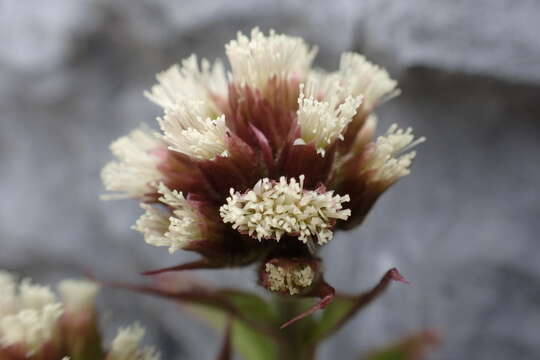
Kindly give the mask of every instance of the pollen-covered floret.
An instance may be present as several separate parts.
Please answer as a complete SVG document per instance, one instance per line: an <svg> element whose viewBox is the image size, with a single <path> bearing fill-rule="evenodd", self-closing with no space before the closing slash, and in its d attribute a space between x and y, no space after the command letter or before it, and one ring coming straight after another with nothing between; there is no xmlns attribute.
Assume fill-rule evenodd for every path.
<svg viewBox="0 0 540 360"><path fill-rule="evenodd" d="M106 358L106 360L158 360L161 358L159 353L152 347L146 347L140 348L140 343L145 334L145 330L140 325L136 324L129 327L119 329L119 330L111 345L111 349Z"/></svg>
<svg viewBox="0 0 540 360"><path fill-rule="evenodd" d="M171 209L171 212L146 204L140 206L147 211L137 221L133 228L138 231L143 233L147 243L156 246L165 246L169 247L169 252L172 253L182 248L191 241L201 240L202 236L200 225L200 219L196 210L184 197L182 193L175 190L168 189L164 184L160 183L157 190L161 194L160 201Z"/></svg>
<svg viewBox="0 0 540 360"><path fill-rule="evenodd" d="M336 94L327 97L327 100L323 101L316 100L315 95L306 98L304 94L304 87L302 83L300 90L300 95L298 100L299 108L297 112L298 122L301 131L300 140L295 143L311 143L315 145L318 153L324 156L325 152L325 148L339 139L343 139L343 132L354 116L358 107L362 103L362 98L349 96L342 102L340 98Z"/></svg>
<svg viewBox="0 0 540 360"><path fill-rule="evenodd" d="M243 194L231 190L227 203L220 208L220 213L225 223L232 223L233 228L258 239L275 239L279 241L284 234L295 236L304 243L313 240L322 245L332 238L333 234L331 230L336 220L346 220L350 215L350 210L343 208L343 203L349 201L349 196L334 195L333 191L316 191L303 189L304 176L300 176L299 182L293 178L288 181L284 176L277 182L265 178L257 182L253 189Z"/></svg>
<svg viewBox="0 0 540 360"><path fill-rule="evenodd" d="M146 194L153 191L152 184L163 177L158 168L160 158L157 154L157 150L166 148L165 143L161 140L147 127L142 126L134 130L126 136L121 137L112 143L110 147L112 152L117 159L107 164L103 169L101 173L102 180L106 190L116 192L118 194L106 195L103 198L108 199L135 197L142 197Z"/></svg>
<svg viewBox="0 0 540 360"><path fill-rule="evenodd" d="M160 126L164 134L163 138L169 145L169 149L189 156L201 160L212 160L219 156L225 157L229 156L228 145L229 131L225 122L225 116L221 115L213 119L205 116L204 111L204 103L200 101L184 100L173 105L165 111L165 117L158 119Z"/></svg>
<svg viewBox="0 0 540 360"><path fill-rule="evenodd" d="M269 290L276 292L284 292L293 295L300 293L304 289L312 285L315 275L315 273L309 265L303 265L295 267L284 267L270 263L266 263L265 266L265 271L267 275L266 279Z"/></svg>
<svg viewBox="0 0 540 360"><path fill-rule="evenodd" d="M232 70L234 81L242 85L247 85L254 89L264 89L269 79L274 76L283 79L288 79L295 77L299 79L303 78L309 69L317 52L316 48L309 48L302 38L275 33L272 29L266 37L257 27L251 31L251 39L239 32L237 38L226 45L226 51Z"/></svg>
<svg viewBox="0 0 540 360"><path fill-rule="evenodd" d="M384 136L380 136L377 140L362 169L362 172L371 172L370 180L392 183L400 178L409 174L411 164L417 152L408 150L425 141L425 137L420 137L415 140L411 127L404 130L398 128L397 124L393 124L388 130Z"/></svg>

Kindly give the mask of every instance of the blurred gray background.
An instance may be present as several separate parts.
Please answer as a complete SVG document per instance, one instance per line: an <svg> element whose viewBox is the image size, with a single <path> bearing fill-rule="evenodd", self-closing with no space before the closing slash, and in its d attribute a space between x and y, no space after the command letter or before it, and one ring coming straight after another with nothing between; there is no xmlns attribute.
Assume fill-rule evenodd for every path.
<svg viewBox="0 0 540 360"><path fill-rule="evenodd" d="M74 274L79 266L107 278L138 280L137 271L174 264L191 256L169 255L166 250L145 245L140 234L128 229L140 213L135 201L103 202L97 198L103 191L99 177L100 168L111 158L107 145L143 121L152 124L160 110L143 98L142 91L153 83L155 73L193 53L210 58L224 57L223 45L239 30L247 31L254 26L302 36L321 48L316 64L335 70L341 51L357 50L387 68L399 82L404 94L379 109L382 130L394 122L412 126L429 141L421 147L412 173L383 197L362 227L348 234L342 233L324 249L328 279L340 289L356 292L374 284L388 267L396 266L413 284L395 286L322 348L321 359L354 359L354 354L416 330L430 327L441 331L445 341L431 359L538 359L540 355L540 200L537 188L540 182L540 4L537 0L405 1L378 0L290 1L168 1L0 0L0 266L43 280ZM148 341L163 349L166 359L212 359L220 341L211 331L188 318L164 301L106 289L99 300L105 310L102 325L109 330L137 319L149 328ZM201 271L200 276L212 281L239 284L247 289L256 289L254 273L245 269L221 273Z"/></svg>

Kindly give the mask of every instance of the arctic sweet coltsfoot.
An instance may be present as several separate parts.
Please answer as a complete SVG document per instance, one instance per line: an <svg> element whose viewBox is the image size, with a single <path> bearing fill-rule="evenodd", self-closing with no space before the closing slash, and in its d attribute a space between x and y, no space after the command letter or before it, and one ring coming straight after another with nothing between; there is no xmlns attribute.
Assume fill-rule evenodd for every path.
<svg viewBox="0 0 540 360"><path fill-rule="evenodd" d="M289 295L325 296L329 287L323 280L318 249L333 239L335 230L350 228L361 223L381 194L408 172L416 153L410 149L425 139L415 139L411 129L402 130L393 124L384 135L374 138L377 121L373 113L378 105L398 94L397 84L384 70L355 53L343 54L337 71L329 72L311 67L317 50L309 46L300 38L270 32L267 36L255 28L249 37L241 34L224 47L231 67L228 73L221 62L198 61L194 55L158 75L158 82L145 96L163 108L163 116L157 119L161 132L140 128L113 143L111 148L117 159L104 168L102 175L105 186L114 196L138 198L146 212L134 226L151 245L168 247L171 253L181 249L200 253L201 261L162 270L235 266L259 263L260 284L271 291Z"/></svg>

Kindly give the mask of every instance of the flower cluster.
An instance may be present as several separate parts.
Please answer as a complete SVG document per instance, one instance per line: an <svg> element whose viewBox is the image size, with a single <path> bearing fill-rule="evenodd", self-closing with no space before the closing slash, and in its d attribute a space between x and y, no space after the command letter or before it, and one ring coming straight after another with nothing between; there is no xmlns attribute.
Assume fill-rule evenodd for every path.
<svg viewBox="0 0 540 360"><path fill-rule="evenodd" d="M133 228L143 233L147 244L167 247L171 253L180 249L198 252L202 257L197 266L186 266L182 268L238 266L260 261L260 283L271 291L290 294L307 294L323 282L317 250L332 239L335 230L349 228L361 223L381 194L402 177L408 174L415 154L411 149L425 138L415 139L411 129L402 130L393 124L383 136L374 137L377 121L373 113L376 107L399 93L396 82L382 69L355 53L344 53L336 71L328 72L311 67L317 49L309 46L300 38L270 32L267 36L256 27L248 37L241 33L225 47L230 66L228 74L220 61L213 63L193 56L157 75L158 82L145 96L163 108L163 115L158 118L160 133L143 127L113 143L111 148L117 159L105 167L102 174L105 187L117 197L131 197L140 200L145 212Z"/></svg>
<svg viewBox="0 0 540 360"><path fill-rule="evenodd" d="M56 295L50 287L33 283L29 278L18 282L14 275L0 270L0 359L11 359L15 360L32 359L47 360L70 359L141 360L159 360L159 355L151 348L139 349L139 343L145 331L139 326L120 330L112 343L110 351L106 351L102 348L100 332L97 326L97 314L94 305L94 299L98 291L98 286L92 282L79 280L63 280L58 287L59 296Z"/></svg>

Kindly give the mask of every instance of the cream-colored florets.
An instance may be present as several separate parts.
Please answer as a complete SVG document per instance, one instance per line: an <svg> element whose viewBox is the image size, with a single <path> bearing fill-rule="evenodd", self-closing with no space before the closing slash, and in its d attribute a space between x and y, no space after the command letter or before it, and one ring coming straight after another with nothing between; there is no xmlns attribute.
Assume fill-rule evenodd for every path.
<svg viewBox="0 0 540 360"><path fill-rule="evenodd" d="M367 106L375 106L400 93L396 88L398 83L395 80L391 79L386 70L368 61L364 56L354 53L344 53L341 58L338 74L342 85L349 94L356 95L362 95Z"/></svg>
<svg viewBox="0 0 540 360"><path fill-rule="evenodd" d="M307 85L308 89L313 91L313 94L321 99L341 94L341 100L344 100L346 95L363 97L363 105L372 108L393 97L399 94L396 81L392 79L384 69L368 61L364 56L354 53L345 53L341 56L340 65L338 71L328 73L320 70L313 70L309 72L307 79Z"/></svg>
<svg viewBox="0 0 540 360"><path fill-rule="evenodd" d="M100 287L95 283L90 281L70 279L60 281L58 288L64 307L69 311L73 312L84 311L93 307L95 298Z"/></svg>
<svg viewBox="0 0 540 360"><path fill-rule="evenodd" d="M253 88L263 89L271 77L276 76L282 79L289 79L293 77L303 78L309 69L317 52L317 48L310 49L302 38L278 34L271 30L267 37L259 29L255 28L251 32L251 39L239 32L236 39L226 45L226 52L231 65L234 81L242 85L247 85Z"/></svg>
<svg viewBox="0 0 540 360"><path fill-rule="evenodd" d="M154 246L170 246L170 240L164 236L168 229L170 224L169 217L169 213L145 203L141 204L141 208L145 210L145 214L141 215L132 228L137 231L143 233L145 242Z"/></svg>
<svg viewBox="0 0 540 360"><path fill-rule="evenodd" d="M126 136L120 138L113 142L110 147L112 152L117 159L107 164L103 169L101 173L102 180L107 190L117 192L117 194L104 196L103 198L108 199L132 197L142 197L146 194L153 191L152 184L163 177L157 167L160 161L159 157L155 154L156 150L165 149L166 145L152 131L146 127L143 126L134 130Z"/></svg>
<svg viewBox="0 0 540 360"><path fill-rule="evenodd" d="M304 176L302 175L299 182L293 178L288 181L285 177L281 177L279 182L274 182L266 178L259 180L253 188L245 194L241 194L231 189L231 196L227 198L227 203L220 208L220 213L225 223L232 223L233 228L258 239L275 239L279 241L284 234L296 236L304 243L316 239L317 243L322 245L332 238L333 234L331 230L336 220L346 220L350 215L350 210L342 208L344 202L349 201L349 196L334 195L333 191L320 192L303 189Z"/></svg>
<svg viewBox="0 0 540 360"><path fill-rule="evenodd" d="M140 343L145 334L145 330L139 325L138 324L128 327L119 329L117 334L112 343L110 351L105 360L158 360L161 358L154 348L150 347L145 347L140 350Z"/></svg>
<svg viewBox="0 0 540 360"><path fill-rule="evenodd" d="M411 128L404 129L399 129L397 125L393 124L388 130L385 135L378 138L365 166L362 169L363 172L371 172L371 181L380 181L392 183L400 178L409 174L411 165L416 153L415 151L408 151L413 147L425 141L424 136L415 140Z"/></svg>
<svg viewBox="0 0 540 360"><path fill-rule="evenodd" d="M58 321L63 312L62 304L58 302L55 295L49 287L36 284L27 279L23 280L18 286L14 277L7 272L0 272L0 346L18 345L25 349L29 354L36 352L44 344L52 339L56 330Z"/></svg>
<svg viewBox="0 0 540 360"><path fill-rule="evenodd" d="M313 282L315 274L311 266L305 265L300 268L286 268L268 263L265 266L265 271L268 275L267 278L269 289L276 292L288 292L291 296L299 293L304 289L310 286Z"/></svg>
<svg viewBox="0 0 540 360"><path fill-rule="evenodd" d="M165 246L169 247L169 252L172 253L182 248L191 241L201 240L202 236L200 225L200 218L196 210L184 197L182 193L175 190L171 191L162 182L158 187L158 191L162 196L159 200L171 208L172 213L161 210L147 204L142 204L141 207L147 211L139 218L133 228L144 234L146 243L156 246Z"/></svg>
<svg viewBox="0 0 540 360"><path fill-rule="evenodd" d="M205 116L204 107L204 103L200 101L185 100L177 103L166 110L163 118L158 119L161 128L164 134L163 138L169 145L169 149L189 156L201 160L212 160L219 156L225 157L229 155L228 148L229 131L225 122L225 116L222 115L214 119Z"/></svg>
<svg viewBox="0 0 540 360"><path fill-rule="evenodd" d="M223 64L219 60L212 64L206 59L202 59L200 67L196 55L193 55L182 61L181 66L175 65L157 75L158 84L153 86L150 91L144 93L148 98L165 109L172 107L178 102L187 99L202 101L205 105L206 116L214 116L219 115L220 111L214 100L215 96L226 97L228 85Z"/></svg>
<svg viewBox="0 0 540 360"><path fill-rule="evenodd" d="M317 101L313 93L310 97L306 98L304 94L304 86L301 84L299 98L298 100L299 108L297 112L298 122L301 132L301 138L295 143L311 143L315 145L318 153L324 156L326 147L338 140L343 139L343 133L347 126L352 120L358 107L362 103L362 98L349 96L342 102L339 97L337 92L333 95L329 96L326 101Z"/></svg>

